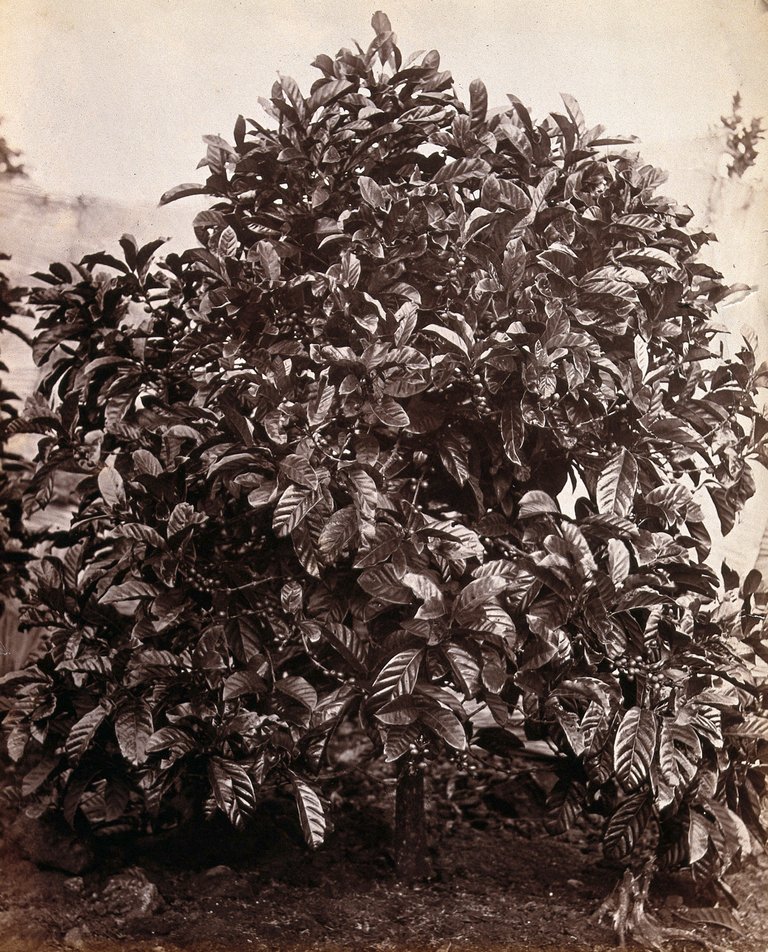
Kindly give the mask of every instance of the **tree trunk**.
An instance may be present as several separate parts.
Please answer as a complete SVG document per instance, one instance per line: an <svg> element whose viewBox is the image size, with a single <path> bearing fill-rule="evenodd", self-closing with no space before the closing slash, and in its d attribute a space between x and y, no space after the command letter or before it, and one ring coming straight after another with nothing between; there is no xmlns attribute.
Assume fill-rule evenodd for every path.
<svg viewBox="0 0 768 952"><path fill-rule="evenodd" d="M428 878L431 873L431 868L427 851L427 838L424 796L424 771L407 761L400 768L396 790L395 819L395 856L397 877L404 882L412 882Z"/></svg>

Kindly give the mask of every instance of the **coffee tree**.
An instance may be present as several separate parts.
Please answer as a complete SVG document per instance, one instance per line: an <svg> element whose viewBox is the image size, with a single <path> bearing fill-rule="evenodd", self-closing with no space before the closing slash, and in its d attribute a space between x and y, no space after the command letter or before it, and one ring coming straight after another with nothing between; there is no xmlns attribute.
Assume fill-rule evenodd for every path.
<svg viewBox="0 0 768 952"><path fill-rule="evenodd" d="M403 61L386 15L375 14L372 45L315 59L320 75L306 96L288 76L274 83L263 123L238 117L232 143L207 135L207 182L171 188L163 202L201 193L215 200L193 220L199 246L155 261L160 241L142 247L124 235L121 259L99 251L71 267L53 264L33 298L40 318L34 352L43 376L22 425L42 433L33 490L43 501L61 472L81 474L70 528L37 564L26 617L49 633L45 658L9 680L8 748L22 766L30 809L58 806L72 823L143 824L219 810L239 826L252 814L266 785L291 785L308 843L321 843L327 823L319 778L335 772L331 741L342 722L357 718L379 756L397 767L396 837L399 870L407 878L426 873L423 776L432 758L470 756L492 721L511 744L544 739L560 754L549 825L561 831L585 809L605 816L604 851L628 866L614 909L617 928L640 930L649 876L658 865L690 866L700 878L717 876L762 838L759 815L765 776L758 757L767 732L752 662L767 651L751 601L758 579L718 578L704 562L710 545L701 504L710 498L726 532L755 488L749 464L766 429L752 397L761 378L748 345L724 358L716 307L733 291L696 254L712 236L689 228L690 210L655 192L665 176L585 121L574 99L538 124L518 99L490 114L484 84L472 82L468 106L459 100L435 50Z"/></svg>

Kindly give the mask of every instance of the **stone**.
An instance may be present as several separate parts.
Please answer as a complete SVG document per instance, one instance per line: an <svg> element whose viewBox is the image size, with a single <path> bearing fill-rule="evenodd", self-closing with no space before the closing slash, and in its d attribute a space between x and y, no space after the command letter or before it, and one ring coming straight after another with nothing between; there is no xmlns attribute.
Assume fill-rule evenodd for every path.
<svg viewBox="0 0 768 952"><path fill-rule="evenodd" d="M55 816L45 816L35 820L21 813L14 821L8 831L9 838L17 847L23 855L40 867L51 868L75 875L79 875L91 868L95 863L95 855L88 845L74 833L62 818Z"/></svg>
<svg viewBox="0 0 768 952"><path fill-rule="evenodd" d="M156 885L149 880L144 871L138 867L133 867L109 878L103 890L102 897L111 915L126 921L142 917L151 916L162 908L164 903Z"/></svg>
<svg viewBox="0 0 768 952"><path fill-rule="evenodd" d="M77 926L68 930L63 937L63 943L66 948L76 950L80 950L84 949L91 934L89 929L85 926Z"/></svg>

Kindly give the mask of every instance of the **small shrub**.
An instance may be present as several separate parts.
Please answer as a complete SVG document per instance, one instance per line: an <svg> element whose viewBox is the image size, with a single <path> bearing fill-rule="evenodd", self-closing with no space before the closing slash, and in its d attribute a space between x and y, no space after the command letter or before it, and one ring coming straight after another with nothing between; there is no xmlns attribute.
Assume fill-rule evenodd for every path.
<svg viewBox="0 0 768 952"><path fill-rule="evenodd" d="M560 753L561 779L552 795L550 828L562 831L585 809L605 815L605 852L637 869L657 862L691 866L697 876L717 876L763 836L758 816L765 780L758 756L768 732L750 662L767 650L751 601L758 580L725 572L725 590L705 561L710 545L701 504L708 495L726 532L755 488L749 464L766 429L752 399L760 377L747 343L734 357L721 357L717 307L734 290L696 256L711 235L690 229L691 210L656 193L665 176L585 121L574 99L538 124L518 99L491 115L483 83L472 82L469 105L460 102L435 50L404 63L385 15L375 15L373 44L314 60L321 74L306 96L285 76L262 103L270 121L236 120L233 143L207 135L207 182L170 189L163 202L202 192L215 201L193 221L200 246L154 261L161 241L142 246L124 235L121 258L95 252L71 268L53 264L33 298L40 316L34 354L43 376L24 425L44 434L30 494L44 504L59 473L79 475L71 527L36 567L26 618L47 631L46 657L6 682L15 704L6 719L9 752L26 768L22 791L36 810L54 804L70 820L108 826L221 810L238 826L252 813L266 784L292 785L308 843L320 844L327 826L318 774L333 772L328 742L345 719L358 718L381 758L400 767L400 868L407 876L424 870L419 789L429 758L471 754L481 714L514 744L544 738Z"/></svg>

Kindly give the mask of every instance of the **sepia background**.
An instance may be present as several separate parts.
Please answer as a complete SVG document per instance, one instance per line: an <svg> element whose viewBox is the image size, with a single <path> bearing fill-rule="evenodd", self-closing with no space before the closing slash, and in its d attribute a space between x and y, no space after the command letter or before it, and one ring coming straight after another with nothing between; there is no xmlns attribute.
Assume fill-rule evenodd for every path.
<svg viewBox="0 0 768 952"><path fill-rule="evenodd" d="M133 232L141 243L163 234L179 249L195 242L190 223L200 204L197 199L157 208L158 197L173 184L205 179L196 169L205 132L228 136L238 113L255 117L278 72L291 74L306 89L318 74L309 66L316 53L368 39L375 0L217 0L66 0L0 0L0 133L22 153L28 177L0 183L0 247L14 256L5 269L17 281L53 260L77 260L82 254L102 248L113 251L122 232ZM723 309L723 319L757 339L759 356L768 357L768 161L764 155L741 177L728 177L722 116L730 113L733 93L741 93L743 119L768 115L768 5L762 0L480 0L381 0L405 51L438 47L463 96L472 78L483 77L492 104L504 104L508 92L516 94L540 116L559 107L560 90L576 96L590 124L603 123L611 134L637 134L644 159L670 172L664 191L695 209L697 223L718 233L719 241L706 256L729 280L750 283L756 290L742 302ZM760 471L757 492L735 533L714 547L713 565L725 555L735 568L768 567L768 479ZM13 365L15 389L25 392L34 382L34 368L26 354L3 341L4 358Z"/></svg>

